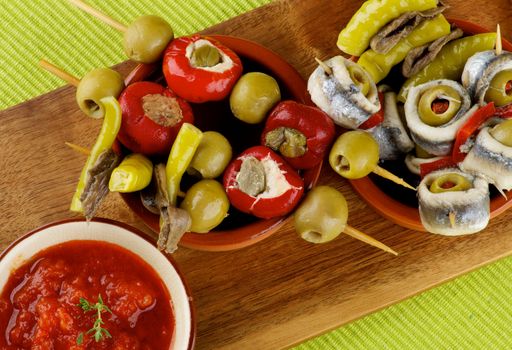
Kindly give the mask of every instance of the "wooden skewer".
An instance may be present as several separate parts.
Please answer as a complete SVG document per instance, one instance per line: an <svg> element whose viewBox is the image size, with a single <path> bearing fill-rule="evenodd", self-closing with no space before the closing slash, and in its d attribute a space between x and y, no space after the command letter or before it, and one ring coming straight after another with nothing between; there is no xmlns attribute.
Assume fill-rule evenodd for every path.
<svg viewBox="0 0 512 350"><path fill-rule="evenodd" d="M55 75L68 83L76 87L79 85L80 81L78 78L66 72L60 68L47 61L43 59L39 60L39 64L41 67Z"/></svg>
<svg viewBox="0 0 512 350"><path fill-rule="evenodd" d="M69 0L69 2L84 11L99 19L110 26L119 31L124 33L127 29L127 27L121 23L108 16L89 5L80 0Z"/></svg>
<svg viewBox="0 0 512 350"><path fill-rule="evenodd" d="M400 178L387 170L377 165L373 171L373 173L374 173L391 181L395 182L395 183L410 189L416 191L417 189L406 182L401 178Z"/></svg>
<svg viewBox="0 0 512 350"><path fill-rule="evenodd" d="M316 57L315 56L315 60L322 68L328 75L332 75L333 73L332 68L330 67L321 60Z"/></svg>
<svg viewBox="0 0 512 350"><path fill-rule="evenodd" d="M389 247L379 241L356 229L348 225L347 224L343 232L348 235L354 238L387 252L392 254L396 256L398 255L398 253Z"/></svg>
<svg viewBox="0 0 512 350"><path fill-rule="evenodd" d="M449 218L450 224L452 228L455 228L456 220L456 213L454 212L450 212L449 214Z"/></svg>
<svg viewBox="0 0 512 350"><path fill-rule="evenodd" d="M497 23L496 38L495 52L497 56L501 55L502 51L502 43L500 25L498 24Z"/></svg>

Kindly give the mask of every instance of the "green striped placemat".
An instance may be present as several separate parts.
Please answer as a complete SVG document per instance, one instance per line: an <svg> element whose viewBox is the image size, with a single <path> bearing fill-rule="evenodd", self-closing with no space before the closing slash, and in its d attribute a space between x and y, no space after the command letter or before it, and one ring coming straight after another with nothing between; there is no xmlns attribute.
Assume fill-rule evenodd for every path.
<svg viewBox="0 0 512 350"><path fill-rule="evenodd" d="M323 349L511 349L512 343L512 258L508 258L415 297L300 345L296 350ZM62 81L37 67L39 59L44 58L79 78L94 67L110 66L126 60L121 48L121 34L72 6L65 0L0 0L0 82L0 110L14 105L63 85ZM142 14L157 14L167 19L173 26L177 36L192 33L270 2L270 0L131 0L127 1L105 0L88 0L90 4L123 23L127 23Z"/></svg>

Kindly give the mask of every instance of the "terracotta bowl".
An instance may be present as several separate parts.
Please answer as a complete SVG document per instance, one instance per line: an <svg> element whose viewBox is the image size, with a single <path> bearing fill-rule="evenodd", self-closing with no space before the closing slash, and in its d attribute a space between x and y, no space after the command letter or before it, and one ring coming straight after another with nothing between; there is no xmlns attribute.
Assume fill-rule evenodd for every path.
<svg viewBox="0 0 512 350"><path fill-rule="evenodd" d="M195 314L190 291L174 260L170 256L160 252L144 233L125 224L105 219L95 219L91 222L87 222L83 219L70 219L49 224L28 233L15 241L4 251L0 255L0 291L3 289L12 271L20 266L40 251L57 244L75 240L89 240L109 242L120 246L136 254L153 267L169 292L175 319L175 327L170 350L186 350L193 349L195 340L196 328Z"/></svg>
<svg viewBox="0 0 512 350"><path fill-rule="evenodd" d="M256 243L276 232L286 221L288 217L279 217L267 220L260 220L231 208L228 216L221 225L214 230L206 234L186 233L180 241L181 246L199 250L214 251L224 251L242 248ZM244 72L257 71L263 72L272 76L278 81L283 99L291 99L301 103L312 105L304 80L296 70L277 54L258 44L244 39L234 37L217 35L209 35L237 53L243 62ZM250 125L240 121L232 115L228 100L201 104L191 104L196 120L195 124L203 131L212 130L218 131L228 138L233 148L234 156L251 146L259 144L259 140L264 124ZM138 193L122 194L123 199L132 211L147 225L155 232L159 232L159 216L152 213L145 209L140 200ZM150 80L165 83L162 76L160 65L139 65L130 74L125 81L127 85L140 80ZM321 164L315 168L302 172L306 188L311 188L317 181L321 168ZM187 179L183 179L182 186L187 189Z"/></svg>
<svg viewBox="0 0 512 350"><path fill-rule="evenodd" d="M419 214L416 196L410 191L372 174L364 178L349 181L357 193L373 208L384 217L397 224L403 227L419 231L426 231L421 222ZM490 202L491 219L502 213L512 205L512 195L507 199L500 194L491 192L491 204ZM468 35L490 32L492 32L476 24L462 20L453 19L449 19L449 22L454 24L461 29ZM418 177L409 173L403 164L391 164L388 166L385 162L384 167L402 176L410 183L414 185L414 181L418 182ZM505 50L512 51L512 45L508 40L503 40L503 47Z"/></svg>

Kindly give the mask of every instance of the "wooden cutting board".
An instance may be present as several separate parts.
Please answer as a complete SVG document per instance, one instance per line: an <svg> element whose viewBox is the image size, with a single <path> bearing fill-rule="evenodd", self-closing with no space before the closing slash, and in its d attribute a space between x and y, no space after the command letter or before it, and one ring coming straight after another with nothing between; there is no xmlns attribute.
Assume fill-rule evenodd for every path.
<svg viewBox="0 0 512 350"><path fill-rule="evenodd" d="M175 256L185 274L193 293L198 317L197 349L273 349L287 347L342 325L510 254L512 250L512 210L495 219L485 231L471 237L447 238L406 230L383 219L358 198L348 183L326 168L321 175L321 183L335 186L346 195L350 209L349 224L370 234L400 252L400 257L394 257L345 236L325 245L311 245L298 238L290 224L259 244L238 251L213 253L180 249ZM64 146L65 140L90 147L99 130L101 124L84 116L78 109L74 100L74 88L67 86L0 113L0 248L4 248L17 237L30 230L48 222L73 216L68 207L85 158ZM306 79L314 67L313 57L326 58L339 53L335 45L338 33L362 2L345 0L284 0L275 2L209 29L205 32L240 36L263 44L287 59ZM451 0L448 16L472 21L491 29L499 22L505 37L510 39L512 31L512 4L507 0L484 1ZM127 208L118 196L112 194L104 204L99 215L128 223L154 236ZM130 63L122 63L118 69L125 74L134 66Z"/></svg>

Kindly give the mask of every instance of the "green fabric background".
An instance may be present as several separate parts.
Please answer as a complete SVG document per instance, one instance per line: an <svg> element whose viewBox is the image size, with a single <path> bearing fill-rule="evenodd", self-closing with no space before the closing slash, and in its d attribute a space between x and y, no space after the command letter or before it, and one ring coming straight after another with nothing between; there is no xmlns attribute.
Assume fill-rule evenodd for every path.
<svg viewBox="0 0 512 350"><path fill-rule="evenodd" d="M512 309L510 300L512 296L512 258L508 258L451 282L300 345L296 350L325 349L512 349ZM78 77L97 66L111 66L125 60L121 45L121 34L72 6L65 0L0 0L0 110L14 105L63 85L63 82L37 67L39 59L44 58ZM239 14L270 2L270 0L116 0L89 0L90 4L123 23L127 23L141 14L157 14L167 19L173 26L177 36L195 32Z"/></svg>

